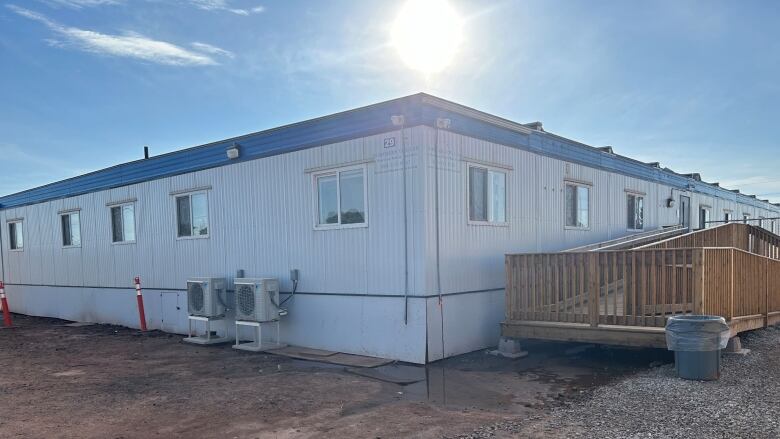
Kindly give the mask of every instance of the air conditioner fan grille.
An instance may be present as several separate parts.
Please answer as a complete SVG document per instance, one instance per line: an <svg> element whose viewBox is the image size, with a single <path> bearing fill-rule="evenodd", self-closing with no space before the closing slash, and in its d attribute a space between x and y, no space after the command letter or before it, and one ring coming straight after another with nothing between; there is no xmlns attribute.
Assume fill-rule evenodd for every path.
<svg viewBox="0 0 780 439"><path fill-rule="evenodd" d="M253 286L249 285L241 285L237 286L236 293L236 299L238 308L241 314L247 316L253 316L255 311L255 303L254 290Z"/></svg>
<svg viewBox="0 0 780 439"><path fill-rule="evenodd" d="M196 282L188 284L188 297L191 308L199 312L203 311L204 307L204 293L203 288L201 284Z"/></svg>

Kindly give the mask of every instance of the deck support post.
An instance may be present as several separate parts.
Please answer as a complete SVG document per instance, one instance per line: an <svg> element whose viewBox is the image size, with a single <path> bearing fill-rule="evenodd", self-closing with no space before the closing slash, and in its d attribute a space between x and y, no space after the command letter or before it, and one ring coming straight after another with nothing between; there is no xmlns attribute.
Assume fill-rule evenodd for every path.
<svg viewBox="0 0 780 439"><path fill-rule="evenodd" d="M599 289L600 284L599 279L599 252L595 252L589 255L588 276L589 281L588 286L589 299L588 302L590 326L596 328L599 324L599 317L600 313L599 306L599 298L600 294Z"/></svg>
<svg viewBox="0 0 780 439"><path fill-rule="evenodd" d="M764 283L764 300L762 304L764 309L764 328L769 328L769 317L770 303L769 296L770 292L769 281L769 269L770 271L769 263L769 259L767 259L763 261L764 263L764 272L765 276Z"/></svg>
<svg viewBox="0 0 780 439"><path fill-rule="evenodd" d="M693 306L694 314L704 314L704 306L705 308L703 289L704 279L704 264L703 266L704 251L701 247L693 250L692 271L693 269Z"/></svg>

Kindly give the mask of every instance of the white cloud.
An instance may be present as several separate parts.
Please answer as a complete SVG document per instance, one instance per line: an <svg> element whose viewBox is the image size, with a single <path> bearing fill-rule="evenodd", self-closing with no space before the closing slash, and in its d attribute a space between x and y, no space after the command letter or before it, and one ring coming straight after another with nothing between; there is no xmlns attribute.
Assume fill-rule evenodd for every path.
<svg viewBox="0 0 780 439"><path fill-rule="evenodd" d="M231 52L227 50L205 43L198 42L194 42L190 45L198 51L210 54L218 55L227 57L232 59L236 56Z"/></svg>
<svg viewBox="0 0 780 439"><path fill-rule="evenodd" d="M116 5L121 4L124 0L45 0L47 3L65 6L77 9L84 7L89 7L109 5Z"/></svg>
<svg viewBox="0 0 780 439"><path fill-rule="evenodd" d="M232 56L232 53L216 47L199 42L201 52L189 50L174 44L149 38L137 33L127 33L123 35L112 35L71 27L64 26L39 13L13 5L6 5L9 9L22 16L42 23L54 32L58 38L46 40L51 44L57 47L71 47L88 52L113 56L133 58L165 65L180 66L198 66L217 65L218 63L211 55L225 55Z"/></svg>
<svg viewBox="0 0 780 439"><path fill-rule="evenodd" d="M189 0L193 5L200 9L210 11L225 11L244 16L260 13L264 12L265 8L259 5L251 8L236 8L231 6L229 0Z"/></svg>

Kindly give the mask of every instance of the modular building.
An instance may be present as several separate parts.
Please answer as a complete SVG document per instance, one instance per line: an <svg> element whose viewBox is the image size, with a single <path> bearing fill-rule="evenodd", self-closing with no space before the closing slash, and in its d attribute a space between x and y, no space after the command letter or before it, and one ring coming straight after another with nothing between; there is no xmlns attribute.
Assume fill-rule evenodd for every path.
<svg viewBox="0 0 780 439"><path fill-rule="evenodd" d="M291 292L290 269L297 269L301 276L294 298L287 302L288 315L282 319L282 341L288 344L423 363L495 345L504 315L505 253L556 251L677 224L698 228L719 221L750 220L778 233L780 226L778 205L702 181L697 174L684 174L615 154L611 147L591 147L544 131L540 124L519 124L422 93L357 109L123 164L0 198L2 273L13 312L81 321L138 326L132 279L137 275L142 278L149 327L176 333L187 332L186 279L214 275L231 281L238 269L248 276L279 277L284 298Z"/></svg>

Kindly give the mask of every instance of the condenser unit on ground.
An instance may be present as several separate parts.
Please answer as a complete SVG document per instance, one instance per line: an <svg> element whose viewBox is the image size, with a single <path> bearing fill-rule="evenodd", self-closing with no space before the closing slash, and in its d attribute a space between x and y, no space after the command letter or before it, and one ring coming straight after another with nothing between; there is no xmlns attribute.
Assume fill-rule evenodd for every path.
<svg viewBox="0 0 780 439"><path fill-rule="evenodd" d="M226 283L224 278L203 277L188 279L187 284L188 328L188 337L184 338L185 342L204 345L223 343L232 341L227 335L228 323L224 320L227 309L226 303L227 299L225 287ZM216 332L212 330L212 324L216 321L223 321L224 335L219 337ZM193 321L197 325L198 321L205 325L205 333L201 334L193 333Z"/></svg>
<svg viewBox="0 0 780 439"><path fill-rule="evenodd" d="M193 278L187 281L187 292L188 312L190 316L211 317L215 317L224 316L226 310L225 301L225 280L222 278L207 278Z"/></svg>
<svg viewBox="0 0 780 439"><path fill-rule="evenodd" d="M279 319L280 306L279 305L279 281L275 278L237 278L234 282L235 286L236 316L236 320L260 322L270 322Z"/></svg>
<svg viewBox="0 0 780 439"><path fill-rule="evenodd" d="M234 348L249 351L258 352L280 348L284 346L280 342L280 316L287 314L280 308L279 293L279 281L275 278L235 278L236 335ZM253 340L241 343L240 327L251 329ZM272 330L273 339L264 339L263 334L265 330Z"/></svg>

